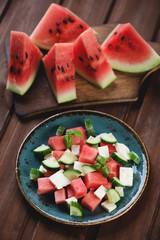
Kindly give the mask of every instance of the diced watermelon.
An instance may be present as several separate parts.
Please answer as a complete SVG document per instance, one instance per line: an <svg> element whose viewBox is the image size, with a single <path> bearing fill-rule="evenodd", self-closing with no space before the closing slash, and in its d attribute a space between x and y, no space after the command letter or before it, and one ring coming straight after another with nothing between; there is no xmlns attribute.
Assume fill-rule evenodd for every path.
<svg viewBox="0 0 160 240"><path fill-rule="evenodd" d="M109 173L108 177L109 181L112 177L117 177L118 179L119 175L118 177L119 173L118 175L119 169L117 162L113 161L115 162L112 161L110 162L105 162L105 166L106 164L109 168Z"/></svg>
<svg viewBox="0 0 160 240"><path fill-rule="evenodd" d="M82 139L80 143L80 150L81 152L82 148L86 143L86 139Z"/></svg>
<svg viewBox="0 0 160 240"><path fill-rule="evenodd" d="M104 146L107 145L109 150L109 154L113 153L111 152L116 152L116 149L114 145L112 144L108 144L102 141L100 142L100 146Z"/></svg>
<svg viewBox="0 0 160 240"><path fill-rule="evenodd" d="M41 177L43 178L38 178L37 183L38 181L38 189L37 193L40 194L46 194L52 192L56 190L56 187L50 182L49 177Z"/></svg>
<svg viewBox="0 0 160 240"><path fill-rule="evenodd" d="M66 186L67 192L67 198L70 198L74 196L74 193L71 186L69 185Z"/></svg>
<svg viewBox="0 0 160 240"><path fill-rule="evenodd" d="M44 177L50 177L53 173L54 175L55 171L47 170L48 171L44 173Z"/></svg>
<svg viewBox="0 0 160 240"><path fill-rule="evenodd" d="M76 198L80 198L84 197L87 193L87 189L82 179L82 178L79 177L79 178L72 180L70 185L73 191L74 195Z"/></svg>
<svg viewBox="0 0 160 240"><path fill-rule="evenodd" d="M87 173L84 177L84 181L87 188L91 189L91 188L95 189L102 185L106 185L108 182L107 178L104 178L100 172L91 172Z"/></svg>
<svg viewBox="0 0 160 240"><path fill-rule="evenodd" d="M112 188L112 183L110 182L106 183L108 184L103 185L107 190L111 188Z"/></svg>
<svg viewBox="0 0 160 240"><path fill-rule="evenodd" d="M58 150L54 150L53 153L53 157L55 157L57 161L58 161L60 157L61 157L64 152L65 151ZM65 169L65 165L60 163L59 162L60 168L61 169Z"/></svg>
<svg viewBox="0 0 160 240"><path fill-rule="evenodd" d="M80 126L80 127L71 128L66 130L67 131L69 131L73 129L77 130L81 132L83 136L83 138L75 136L72 136L73 140L72 146L73 145L79 145L80 144L82 140L86 140L87 139L86 134L86 133L83 127Z"/></svg>
<svg viewBox="0 0 160 240"><path fill-rule="evenodd" d="M52 136L54 137L50 137L48 141L49 145L55 150L65 150L66 148L63 142L63 136Z"/></svg>
<svg viewBox="0 0 160 240"><path fill-rule="evenodd" d="M54 193L55 200L56 204L58 204L65 203L66 197L66 195L65 188L61 188L63 189L56 190Z"/></svg>
<svg viewBox="0 0 160 240"><path fill-rule="evenodd" d="M97 197L94 193L94 191L90 190L84 198L82 199L81 204L85 207L89 209L89 210L93 212L97 207L100 203L101 201L101 199Z"/></svg>
<svg viewBox="0 0 160 240"><path fill-rule="evenodd" d="M79 161L82 162L92 164L94 164L94 162L98 154L98 150L97 149L90 146L86 144L82 147L81 153L80 151Z"/></svg>

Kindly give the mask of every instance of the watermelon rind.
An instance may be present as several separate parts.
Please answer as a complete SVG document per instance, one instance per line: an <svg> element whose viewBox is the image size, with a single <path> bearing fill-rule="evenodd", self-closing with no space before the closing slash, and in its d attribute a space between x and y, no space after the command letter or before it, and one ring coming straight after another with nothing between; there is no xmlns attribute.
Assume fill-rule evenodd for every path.
<svg viewBox="0 0 160 240"><path fill-rule="evenodd" d="M108 86L117 78L113 71L110 71L110 73L107 73L99 82L93 81L93 79L88 76L83 72L80 70L76 68L76 73L78 74L84 78L90 83L96 86L97 87L101 87L99 88L104 89Z"/></svg>
<svg viewBox="0 0 160 240"><path fill-rule="evenodd" d="M141 63L135 64L128 64L125 62L120 61L115 59L110 59L107 55L107 60L113 69L120 71L132 73L140 73L148 71L160 65L160 57L149 44L148 44L152 49L152 56L147 60ZM105 45L105 44L110 37L116 30L121 24L118 24L111 32L108 36L104 41L101 46L103 49L103 45Z"/></svg>
<svg viewBox="0 0 160 240"><path fill-rule="evenodd" d="M15 83L13 84L9 81L7 81L6 89L11 91L22 96L26 93L31 86L35 80L39 67L39 64L36 70L35 70L28 80L27 83L22 86L16 85Z"/></svg>

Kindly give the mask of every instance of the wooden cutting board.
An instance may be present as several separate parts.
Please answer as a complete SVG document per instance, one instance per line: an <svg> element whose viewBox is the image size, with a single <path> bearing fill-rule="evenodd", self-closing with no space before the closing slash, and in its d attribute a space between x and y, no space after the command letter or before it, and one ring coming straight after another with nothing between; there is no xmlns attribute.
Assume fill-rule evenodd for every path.
<svg viewBox="0 0 160 240"><path fill-rule="evenodd" d="M76 79L77 99L73 101L63 104L58 105L50 88L43 68L42 64L41 64L37 77L34 83L27 93L23 96L20 96L14 93L14 100L15 110L18 116L23 117L27 117L45 112L62 109L67 109L80 106L88 105L103 104L119 102L129 102L138 100L140 96L140 91L143 81L153 72L159 69L160 66L153 70L144 74L129 74L121 72L115 71L117 78L113 83L103 90L92 85L78 75L76 75ZM101 44L109 33L110 33L115 26L115 24L106 24L99 26L93 27L96 32L98 33L97 38L99 43ZM160 44L156 43L150 42L150 44L155 50L160 55ZM9 62L9 37L5 42L5 46L7 59Z"/></svg>

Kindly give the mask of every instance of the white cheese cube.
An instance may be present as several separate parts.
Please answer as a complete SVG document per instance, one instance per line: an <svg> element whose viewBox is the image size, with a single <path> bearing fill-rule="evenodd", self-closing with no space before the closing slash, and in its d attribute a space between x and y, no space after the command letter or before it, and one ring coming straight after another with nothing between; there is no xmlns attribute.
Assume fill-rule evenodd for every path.
<svg viewBox="0 0 160 240"><path fill-rule="evenodd" d="M40 165L39 170L40 171L43 173L46 173L47 171L47 169L42 166L44 165Z"/></svg>
<svg viewBox="0 0 160 240"><path fill-rule="evenodd" d="M104 157L104 158L108 158L109 156L109 150L107 145L105 146L98 147L99 156L100 155Z"/></svg>
<svg viewBox="0 0 160 240"><path fill-rule="evenodd" d="M73 169L74 169L78 170L82 172L81 175L82 176L86 175L85 174L85 173L82 167L84 165L88 165L88 163L78 162L80 161L75 161L74 164Z"/></svg>
<svg viewBox="0 0 160 240"><path fill-rule="evenodd" d="M119 186L115 186L115 190L119 193L120 197L124 197L124 194L123 187Z"/></svg>
<svg viewBox="0 0 160 240"><path fill-rule="evenodd" d="M129 167L120 167L120 174L119 172L120 178L119 176L121 183L125 186L129 186L129 187L133 186L133 169Z"/></svg>
<svg viewBox="0 0 160 240"><path fill-rule="evenodd" d="M112 203L107 200L105 200L105 201L101 203L101 205L106 211L110 213L112 211L117 208L116 204L114 203Z"/></svg>
<svg viewBox="0 0 160 240"><path fill-rule="evenodd" d="M58 171L49 177L50 181L55 185L57 189L60 189L70 184L70 180L64 176L63 171L62 169Z"/></svg>
<svg viewBox="0 0 160 240"><path fill-rule="evenodd" d="M129 155L128 155L130 151L128 147L124 144L122 143L118 143L118 141L115 145L116 151L122 155L126 160L130 160L130 159Z"/></svg>
<svg viewBox="0 0 160 240"><path fill-rule="evenodd" d="M71 197L65 200L68 206L69 206L71 201L77 202L77 198L73 197Z"/></svg>
<svg viewBox="0 0 160 240"><path fill-rule="evenodd" d="M106 194L107 189L102 185L93 193L100 199L102 199Z"/></svg>
<svg viewBox="0 0 160 240"><path fill-rule="evenodd" d="M71 147L71 151L74 155L79 156L80 150L80 145L72 145Z"/></svg>

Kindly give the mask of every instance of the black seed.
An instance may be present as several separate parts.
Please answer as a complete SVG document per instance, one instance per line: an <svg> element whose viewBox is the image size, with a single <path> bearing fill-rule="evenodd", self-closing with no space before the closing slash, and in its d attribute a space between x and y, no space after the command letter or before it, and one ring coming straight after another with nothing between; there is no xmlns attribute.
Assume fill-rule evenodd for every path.
<svg viewBox="0 0 160 240"><path fill-rule="evenodd" d="M49 32L51 35L53 31L51 30L53 29L49 29Z"/></svg>
<svg viewBox="0 0 160 240"><path fill-rule="evenodd" d="M98 48L98 51L101 52L101 50L102 49Z"/></svg>
<svg viewBox="0 0 160 240"><path fill-rule="evenodd" d="M114 32L115 36L117 33L118 32Z"/></svg>
<svg viewBox="0 0 160 240"><path fill-rule="evenodd" d="M68 63L66 64L69 69L69 64Z"/></svg>
<svg viewBox="0 0 160 240"><path fill-rule="evenodd" d="M123 41L125 37L124 34L121 38L122 42Z"/></svg>
<svg viewBox="0 0 160 240"><path fill-rule="evenodd" d="M53 73L55 71L55 67L52 67L51 69L51 73Z"/></svg>
<svg viewBox="0 0 160 240"><path fill-rule="evenodd" d="M63 66L61 66L61 71L64 72L65 72Z"/></svg>
<svg viewBox="0 0 160 240"><path fill-rule="evenodd" d="M90 70L92 69L90 65L87 65L87 69Z"/></svg>
<svg viewBox="0 0 160 240"><path fill-rule="evenodd" d="M65 20L62 21L64 22L62 23L67 24L67 21Z"/></svg>
<svg viewBox="0 0 160 240"><path fill-rule="evenodd" d="M61 70L59 66L57 66L57 69L60 71Z"/></svg>
<svg viewBox="0 0 160 240"><path fill-rule="evenodd" d="M83 25L80 24L79 26L82 30L83 29Z"/></svg>
<svg viewBox="0 0 160 240"><path fill-rule="evenodd" d="M97 55L95 55L97 60L99 59L99 56Z"/></svg>
<svg viewBox="0 0 160 240"><path fill-rule="evenodd" d="M68 76L65 80L68 81L70 80Z"/></svg>
<svg viewBox="0 0 160 240"><path fill-rule="evenodd" d="M76 21L72 18L70 17L69 17L68 20L72 23Z"/></svg>
<svg viewBox="0 0 160 240"><path fill-rule="evenodd" d="M82 63L83 61L82 57L80 57L79 55L79 59Z"/></svg>
<svg viewBox="0 0 160 240"><path fill-rule="evenodd" d="M19 68L17 71L18 76L19 75L21 74L21 70Z"/></svg>
<svg viewBox="0 0 160 240"><path fill-rule="evenodd" d="M121 46L116 46L117 51L119 51L120 47Z"/></svg>
<svg viewBox="0 0 160 240"><path fill-rule="evenodd" d="M92 69L95 73L97 70L96 68L92 68Z"/></svg>
<svg viewBox="0 0 160 240"><path fill-rule="evenodd" d="M89 57L91 61L93 61L93 57L91 56Z"/></svg>
<svg viewBox="0 0 160 240"><path fill-rule="evenodd" d="M112 46L112 44L109 44L108 46L109 50Z"/></svg>
<svg viewBox="0 0 160 240"><path fill-rule="evenodd" d="M29 53L25 52L26 60L28 58L28 54Z"/></svg>
<svg viewBox="0 0 160 240"><path fill-rule="evenodd" d="M12 66L11 65L10 70L11 73L14 72L14 66Z"/></svg>
<svg viewBox="0 0 160 240"><path fill-rule="evenodd" d="M56 26L59 26L59 23L56 23Z"/></svg>
<svg viewBox="0 0 160 240"><path fill-rule="evenodd" d="M16 59L18 60L18 55L16 55Z"/></svg>
<svg viewBox="0 0 160 240"><path fill-rule="evenodd" d="M22 65L23 64L23 60L19 63Z"/></svg>
<svg viewBox="0 0 160 240"><path fill-rule="evenodd" d="M71 76L72 79L75 80L75 76Z"/></svg>
<svg viewBox="0 0 160 240"><path fill-rule="evenodd" d="M58 28L57 27L57 31L60 35L61 34L61 30Z"/></svg>

